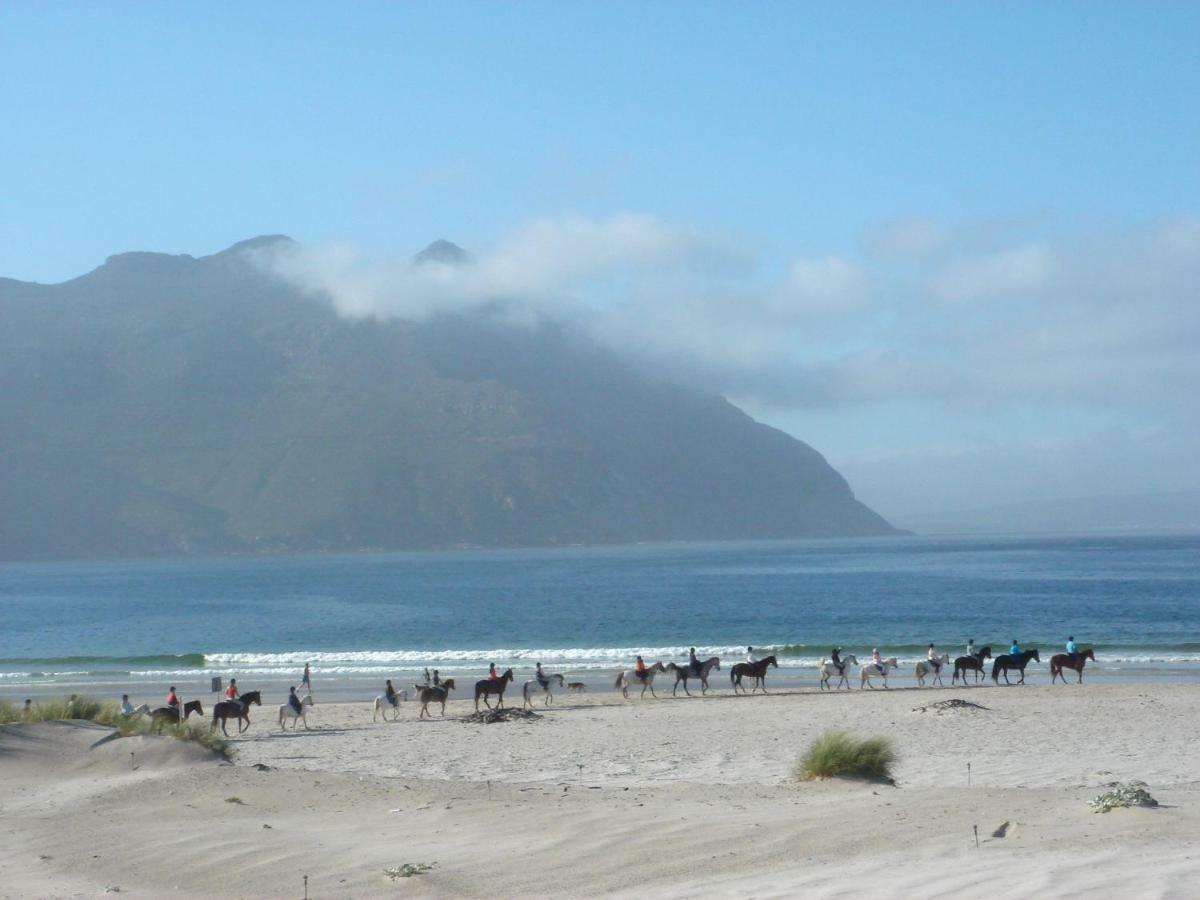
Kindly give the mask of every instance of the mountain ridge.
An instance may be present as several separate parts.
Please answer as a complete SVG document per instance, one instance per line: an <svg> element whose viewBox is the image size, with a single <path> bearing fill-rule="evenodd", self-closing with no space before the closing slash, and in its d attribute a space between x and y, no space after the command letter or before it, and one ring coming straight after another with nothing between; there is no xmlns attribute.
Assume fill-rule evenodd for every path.
<svg viewBox="0 0 1200 900"><path fill-rule="evenodd" d="M855 499L847 484L812 447L749 418L722 398L643 375L604 350L569 336L552 323L520 328L477 316L440 316L424 322L344 320L323 300L287 285L253 263L251 251L291 239L263 235L206 257L129 252L78 278L52 285L0 280L0 418L9 423L0 438L0 559L372 550L887 534L895 529Z"/></svg>

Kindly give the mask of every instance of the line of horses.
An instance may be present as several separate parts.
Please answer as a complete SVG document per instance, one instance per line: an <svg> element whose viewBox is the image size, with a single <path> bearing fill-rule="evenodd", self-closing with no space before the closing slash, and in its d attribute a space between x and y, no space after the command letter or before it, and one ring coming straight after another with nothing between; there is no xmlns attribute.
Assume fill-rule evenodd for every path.
<svg viewBox="0 0 1200 900"><path fill-rule="evenodd" d="M966 686L968 672L973 673L976 685L985 676L984 660L993 659L991 677L994 684L998 684L1001 674L1006 684L1012 684L1008 674L1014 671L1020 674L1017 684L1025 684L1025 671L1031 660L1041 662L1038 648L1027 649L1016 655L1004 654L993 657L990 646L983 646L975 654L956 657L953 667L952 684L956 684L960 678ZM889 671L900 667L894 656L877 664L870 662L861 665L852 653L845 657L840 667L823 658L819 666L821 689L851 688L846 672L848 667L855 666L859 669L860 689L867 687L874 688L874 679L879 677L886 689ZM1067 684L1064 670L1074 670L1077 675L1077 683L1081 683L1086 662L1095 660L1093 648L1086 648L1077 652L1074 658L1068 653L1054 654L1050 660L1050 671L1053 683L1060 678ZM950 663L949 654L942 654L935 660L923 660L916 663L914 674L920 687L925 687L928 678L930 685L943 685L942 672ZM836 677L837 685L830 684Z"/></svg>

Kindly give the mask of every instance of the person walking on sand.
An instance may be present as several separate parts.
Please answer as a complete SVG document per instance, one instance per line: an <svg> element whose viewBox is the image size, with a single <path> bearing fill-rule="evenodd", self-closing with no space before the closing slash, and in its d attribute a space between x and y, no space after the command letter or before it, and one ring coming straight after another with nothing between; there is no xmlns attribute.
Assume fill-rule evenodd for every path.
<svg viewBox="0 0 1200 900"><path fill-rule="evenodd" d="M425 667L423 671L424 684L432 684L431 679L429 667Z"/></svg>
<svg viewBox="0 0 1200 900"><path fill-rule="evenodd" d="M307 693L311 695L312 691L310 662L306 662L304 668L302 676L301 687L305 688Z"/></svg>

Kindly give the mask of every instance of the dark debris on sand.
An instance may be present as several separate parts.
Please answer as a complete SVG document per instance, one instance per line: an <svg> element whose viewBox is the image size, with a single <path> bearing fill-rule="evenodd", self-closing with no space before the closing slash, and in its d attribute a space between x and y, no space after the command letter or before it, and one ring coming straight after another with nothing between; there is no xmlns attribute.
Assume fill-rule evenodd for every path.
<svg viewBox="0 0 1200 900"><path fill-rule="evenodd" d="M972 702L956 698L938 701L927 706L916 707L912 711L918 711L923 713L931 709L940 714L943 712L951 710L988 710L989 708Z"/></svg>
<svg viewBox="0 0 1200 900"><path fill-rule="evenodd" d="M542 715L526 709L510 708L498 708L484 711L480 711L460 717L457 721L473 724L489 724L512 721L529 721L541 719Z"/></svg>

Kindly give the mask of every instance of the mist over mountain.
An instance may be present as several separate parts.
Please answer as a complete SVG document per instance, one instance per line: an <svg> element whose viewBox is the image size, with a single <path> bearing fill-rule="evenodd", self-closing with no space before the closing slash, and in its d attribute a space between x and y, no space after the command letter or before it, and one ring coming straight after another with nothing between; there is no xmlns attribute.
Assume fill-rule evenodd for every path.
<svg viewBox="0 0 1200 900"><path fill-rule="evenodd" d="M118 254L87 275L54 286L0 280L0 559L188 554L295 552L640 541L880 535L894 530L855 498L844 480L812 447L753 420L719 396L648 377L608 351L546 322L516 326L479 311L414 320L345 318L325 299L269 274L253 257L291 245L288 237L272 236L250 240L208 257L137 252ZM413 261L446 266L470 263L460 247L438 240Z"/></svg>

